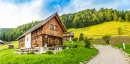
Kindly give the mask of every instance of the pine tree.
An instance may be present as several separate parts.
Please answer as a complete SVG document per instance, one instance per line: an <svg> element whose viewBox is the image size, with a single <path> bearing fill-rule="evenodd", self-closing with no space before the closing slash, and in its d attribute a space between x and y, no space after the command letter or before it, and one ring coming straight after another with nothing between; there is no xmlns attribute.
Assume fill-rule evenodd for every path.
<svg viewBox="0 0 130 64"><path fill-rule="evenodd" d="M125 16L126 21L129 21L129 15L127 13Z"/></svg>
<svg viewBox="0 0 130 64"><path fill-rule="evenodd" d="M114 16L114 21L118 21L118 15L115 9L114 14L113 18Z"/></svg>
<svg viewBox="0 0 130 64"><path fill-rule="evenodd" d="M118 21L122 22L123 21L121 17L120 16Z"/></svg>

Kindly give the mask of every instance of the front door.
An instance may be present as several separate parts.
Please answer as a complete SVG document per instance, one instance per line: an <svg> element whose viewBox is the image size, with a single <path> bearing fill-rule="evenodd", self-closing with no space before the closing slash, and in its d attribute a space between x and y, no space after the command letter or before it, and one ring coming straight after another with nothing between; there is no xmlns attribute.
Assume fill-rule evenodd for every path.
<svg viewBox="0 0 130 64"><path fill-rule="evenodd" d="M26 35L25 38L25 48L31 48L31 33L30 33Z"/></svg>

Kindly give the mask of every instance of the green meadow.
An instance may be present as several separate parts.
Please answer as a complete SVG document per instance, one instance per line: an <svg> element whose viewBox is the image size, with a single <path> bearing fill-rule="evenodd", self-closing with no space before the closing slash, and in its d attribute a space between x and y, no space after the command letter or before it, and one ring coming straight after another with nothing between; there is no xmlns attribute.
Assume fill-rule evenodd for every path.
<svg viewBox="0 0 130 64"><path fill-rule="evenodd" d="M14 44L14 47L17 48L18 48L19 42L20 41L12 41L9 43ZM0 45L0 50L5 49L9 48L8 47L8 44L4 44L6 45Z"/></svg>
<svg viewBox="0 0 130 64"><path fill-rule="evenodd" d="M111 21L109 22L105 22L101 24L91 26L83 28L71 28L67 30L69 31L73 31L74 33L74 37L79 37L80 32L81 33L85 33L83 34L89 38L94 38L95 39L100 38L104 35L111 35L112 37L115 36L119 36L117 30L118 32L118 28L121 27L122 29L122 35L120 36L130 36L129 34L130 32L130 23L128 22L123 22L115 21Z"/></svg>
<svg viewBox="0 0 130 64"><path fill-rule="evenodd" d="M7 43L6 45L0 45L0 64L79 64L80 62L84 62L89 60L93 56L95 56L98 52L98 50L94 48L85 48L84 45L85 45L83 41L74 41L72 45L72 41L64 42L63 43L64 46L68 46L72 48L70 49L63 49L62 51L55 54L50 54L52 55L46 54L22 54L20 55L12 53L14 52L17 47L18 49L18 41L11 41L11 44L14 44L15 49L7 49L8 47ZM112 22L107 22L100 24L96 25L83 28L71 28L67 30L69 31L73 31L74 33L74 37L79 37L79 34L82 33L89 38L94 38L94 41L91 42L91 44L102 44L106 45L104 41L100 38L102 38L102 36L106 35L110 35L112 36L110 41L111 45L117 46L118 48L122 48L123 50L123 47L121 43L119 42L123 42L122 41L126 43L126 49L124 50L125 52L130 54L130 43L129 45L130 23L128 22L122 22L110 21ZM117 31L120 26L122 29L121 35L122 37L119 36ZM77 48L74 48L75 45L77 45ZM6 50L1 50L4 49ZM116 37L117 36L119 37ZM128 37L125 37L126 36Z"/></svg>
<svg viewBox="0 0 130 64"><path fill-rule="evenodd" d="M126 53L130 54L130 44L125 44L125 49L123 48L123 44L111 44L119 48L122 48Z"/></svg>
<svg viewBox="0 0 130 64"><path fill-rule="evenodd" d="M74 43L73 45L71 42L72 41L67 42L64 42L63 45L64 45L72 47L71 49L63 49L62 51L55 54L50 54L52 55L46 54L28 54L30 55L26 54L22 54L20 55L12 53L16 50L14 49L8 49L0 51L0 64L79 64L80 62L84 62L89 60L90 58L91 60L91 57L96 55L98 52L98 50L94 48L84 48L84 43L81 43L77 41L72 42ZM76 44L77 46L77 48L73 48Z"/></svg>

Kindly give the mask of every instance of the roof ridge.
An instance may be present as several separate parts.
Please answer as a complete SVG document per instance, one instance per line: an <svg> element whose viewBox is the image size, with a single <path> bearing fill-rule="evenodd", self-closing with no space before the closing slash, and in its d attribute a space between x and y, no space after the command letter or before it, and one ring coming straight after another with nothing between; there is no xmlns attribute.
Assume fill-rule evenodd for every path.
<svg viewBox="0 0 130 64"><path fill-rule="evenodd" d="M59 13L57 12L55 12L55 13L48 17L44 20L38 24L28 30L19 37L15 40L17 40L27 34L31 32L42 25L48 21L46 20L50 20L49 19Z"/></svg>

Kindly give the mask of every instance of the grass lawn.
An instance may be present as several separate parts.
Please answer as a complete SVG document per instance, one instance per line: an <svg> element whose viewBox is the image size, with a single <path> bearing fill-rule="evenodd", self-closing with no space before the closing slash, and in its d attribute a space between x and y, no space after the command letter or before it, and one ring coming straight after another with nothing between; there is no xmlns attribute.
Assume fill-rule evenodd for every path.
<svg viewBox="0 0 130 64"><path fill-rule="evenodd" d="M40 54L28 55L26 54L20 55L12 53L12 52L16 50L14 49L10 49L4 50L0 52L0 64L79 64L81 62L86 62L84 61L88 60L93 56L97 54L98 50L94 48L84 48L84 44L82 43L77 42L79 41L75 41L73 42L74 44L71 43L71 41L67 42L64 42L63 45L66 45L72 47L76 45L77 43L78 48L65 49L60 52L59 52L55 54L50 55L46 54Z"/></svg>
<svg viewBox="0 0 130 64"><path fill-rule="evenodd" d="M76 28L78 29L72 28L68 29L68 31L73 31L74 33L74 37L79 37L80 32L81 33L85 33L83 34L89 38L94 38L95 39L100 38L104 35L111 35L112 37L115 36L119 36L117 30L118 32L118 28L121 27L122 29L122 36L130 36L130 28L129 30L130 26L130 23L126 22L122 22L110 21L112 22L107 22L100 24L88 27L82 28Z"/></svg>
<svg viewBox="0 0 130 64"><path fill-rule="evenodd" d="M12 41L9 43L14 44L14 47L17 48L18 48L19 42L20 41ZM0 50L5 49L9 48L8 47L8 44L4 45L0 45Z"/></svg>
<svg viewBox="0 0 130 64"><path fill-rule="evenodd" d="M117 48L122 48L126 53L130 54L130 44L125 44L125 49L123 49L123 44L111 44L113 45L119 47Z"/></svg>

